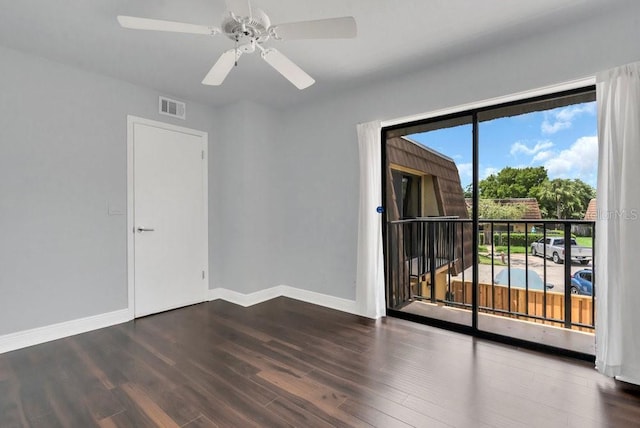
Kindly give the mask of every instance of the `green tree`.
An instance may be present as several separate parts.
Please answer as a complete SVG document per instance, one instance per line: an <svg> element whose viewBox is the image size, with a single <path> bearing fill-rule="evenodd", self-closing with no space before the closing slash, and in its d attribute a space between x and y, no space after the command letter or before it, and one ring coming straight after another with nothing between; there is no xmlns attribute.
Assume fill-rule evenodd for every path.
<svg viewBox="0 0 640 428"><path fill-rule="evenodd" d="M479 182L479 190L481 198L492 198L496 199L517 198L535 197L539 186L546 180L548 180L547 172L544 167L531 167L519 168L505 167L496 174L491 175L485 179Z"/></svg>
<svg viewBox="0 0 640 428"><path fill-rule="evenodd" d="M594 188L588 184L579 179L573 180L575 188L576 193L580 201L580 209L574 214L576 214L575 218L583 219L591 199L596 198L596 192Z"/></svg>
<svg viewBox="0 0 640 428"><path fill-rule="evenodd" d="M464 197L467 198L472 198L473 196L473 186L474 185L470 184L466 186L464 190Z"/></svg>
<svg viewBox="0 0 640 428"><path fill-rule="evenodd" d="M558 219L578 219L583 218L590 199L595 197L595 190L589 185L578 179L556 179L543 182L537 189L537 196L543 216L547 218L554 217Z"/></svg>
<svg viewBox="0 0 640 428"><path fill-rule="evenodd" d="M478 204L478 210L479 218L484 219L521 219L526 210L526 205L521 203L500 203L490 199L479 199Z"/></svg>

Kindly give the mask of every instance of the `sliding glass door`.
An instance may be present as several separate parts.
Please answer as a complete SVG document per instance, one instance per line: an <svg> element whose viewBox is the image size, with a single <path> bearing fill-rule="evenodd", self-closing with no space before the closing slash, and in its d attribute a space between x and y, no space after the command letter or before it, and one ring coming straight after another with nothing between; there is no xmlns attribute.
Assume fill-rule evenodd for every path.
<svg viewBox="0 0 640 428"><path fill-rule="evenodd" d="M595 244L595 183L597 163L597 141L594 88L590 87L391 127L383 129L383 169L385 258L388 311L473 331L588 354L593 354L593 331L596 317L593 248Z"/></svg>
<svg viewBox="0 0 640 428"><path fill-rule="evenodd" d="M472 188L472 116L463 115L387 132L385 143L386 159L384 169L387 179L385 184L386 250L388 300L390 308L412 314L466 326L472 326L472 277L473 273L472 224L470 209L465 198L465 188Z"/></svg>

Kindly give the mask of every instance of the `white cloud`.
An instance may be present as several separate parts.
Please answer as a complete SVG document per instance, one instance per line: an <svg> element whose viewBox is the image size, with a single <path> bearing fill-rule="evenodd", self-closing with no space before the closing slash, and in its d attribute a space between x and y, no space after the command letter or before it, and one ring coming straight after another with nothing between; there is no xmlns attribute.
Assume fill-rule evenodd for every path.
<svg viewBox="0 0 640 428"><path fill-rule="evenodd" d="M517 142L512 145L510 150L510 154L514 156L520 153L527 155L533 155L539 152L550 148L554 146L554 143L548 140L538 141L534 147L530 147L525 144L521 142Z"/></svg>
<svg viewBox="0 0 640 428"><path fill-rule="evenodd" d="M494 175L498 173L499 171L499 169L492 167L487 167L481 172L480 176L481 175L480 179L484 179L492 175Z"/></svg>
<svg viewBox="0 0 640 428"><path fill-rule="evenodd" d="M541 126L542 133L547 134L554 134L562 130L567 129L571 127L571 122L565 122L557 121L552 124L547 120L545 119Z"/></svg>
<svg viewBox="0 0 640 428"><path fill-rule="evenodd" d="M458 169L461 180L463 183L472 181L473 175L473 163L462 163L456 165ZM497 174L500 170L498 168L490 167L482 168L481 165L479 176L480 174L480 179L484 179L491 175Z"/></svg>
<svg viewBox="0 0 640 428"><path fill-rule="evenodd" d="M468 179L472 179L473 167L472 163L462 163L456 165L458 169L460 177L463 179L465 178Z"/></svg>
<svg viewBox="0 0 640 428"><path fill-rule="evenodd" d="M541 125L541 129L544 134L552 134L565 129L571 128L573 120L577 117L583 114L587 114L594 115L596 110L596 106L595 102L585 104L557 109L545 112L545 119Z"/></svg>
<svg viewBox="0 0 640 428"><path fill-rule="evenodd" d="M531 162L531 163L540 162L544 162L551 158L555 155L555 152L550 150L544 150L546 151L541 151L536 154L533 158Z"/></svg>
<svg viewBox="0 0 640 428"><path fill-rule="evenodd" d="M559 178L578 178L593 185L596 177L598 157L598 141L597 136L586 136L580 138L567 149L563 150L559 153L552 153L551 156L544 164L550 179Z"/></svg>

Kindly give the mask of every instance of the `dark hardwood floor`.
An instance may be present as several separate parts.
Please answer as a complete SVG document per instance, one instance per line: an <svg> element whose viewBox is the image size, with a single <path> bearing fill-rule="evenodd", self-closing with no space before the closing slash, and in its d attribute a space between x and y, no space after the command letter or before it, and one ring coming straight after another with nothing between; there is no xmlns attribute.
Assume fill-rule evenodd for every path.
<svg viewBox="0 0 640 428"><path fill-rule="evenodd" d="M148 426L225 427L319 427L342 426L413 427L573 427L640 426L640 394L637 388L620 384L598 374L590 364L526 351L392 318L376 322L284 298L279 298L247 309L218 300L137 320L128 323L0 355L0 427L144 427Z"/></svg>

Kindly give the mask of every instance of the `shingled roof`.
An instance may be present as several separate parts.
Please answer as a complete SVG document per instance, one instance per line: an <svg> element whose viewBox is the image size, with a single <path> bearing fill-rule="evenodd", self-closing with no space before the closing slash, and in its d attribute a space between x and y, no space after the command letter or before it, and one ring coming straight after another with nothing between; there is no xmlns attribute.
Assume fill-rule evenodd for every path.
<svg viewBox="0 0 640 428"><path fill-rule="evenodd" d="M595 198L590 200L589 204L585 213L584 220L593 221L597 220L597 213L596 200Z"/></svg>
<svg viewBox="0 0 640 428"><path fill-rule="evenodd" d="M437 184L436 195L439 199L441 214L447 216L457 216L464 219L468 218L468 213L464 201L464 195L457 167L454 160L434 150L423 146L405 137L395 137L387 140L387 158L389 163L404 166L421 172L426 175L437 177Z"/></svg>
<svg viewBox="0 0 640 428"><path fill-rule="evenodd" d="M468 214L458 170L454 160L434 150L421 145L405 137L393 137L386 140L386 150L388 165L387 174L391 174L392 170L391 165L402 166L418 172L422 175L431 175L434 179L434 191L438 206L441 215L458 217L462 219L468 219ZM457 259L453 267L452 274L456 274L471 266L473 250L471 239L463 239L463 236L472 236L471 223L462 224L457 231L456 245L462 244L462 257ZM392 179L387 179L387 185L389 201L395 201L395 193L392 183ZM393 214L393 209L388 213L390 219L397 219L397 213ZM404 232L400 228L398 241L403 240ZM392 207L397 203L388 203ZM397 252L398 258L401 253Z"/></svg>
<svg viewBox="0 0 640 428"><path fill-rule="evenodd" d="M536 198L509 198L507 199L492 199L494 202L505 205L510 204L521 204L526 206L525 211L520 219L523 220L537 220L542 219L542 217L538 202ZM465 201L470 209L472 205L472 199L466 197Z"/></svg>

